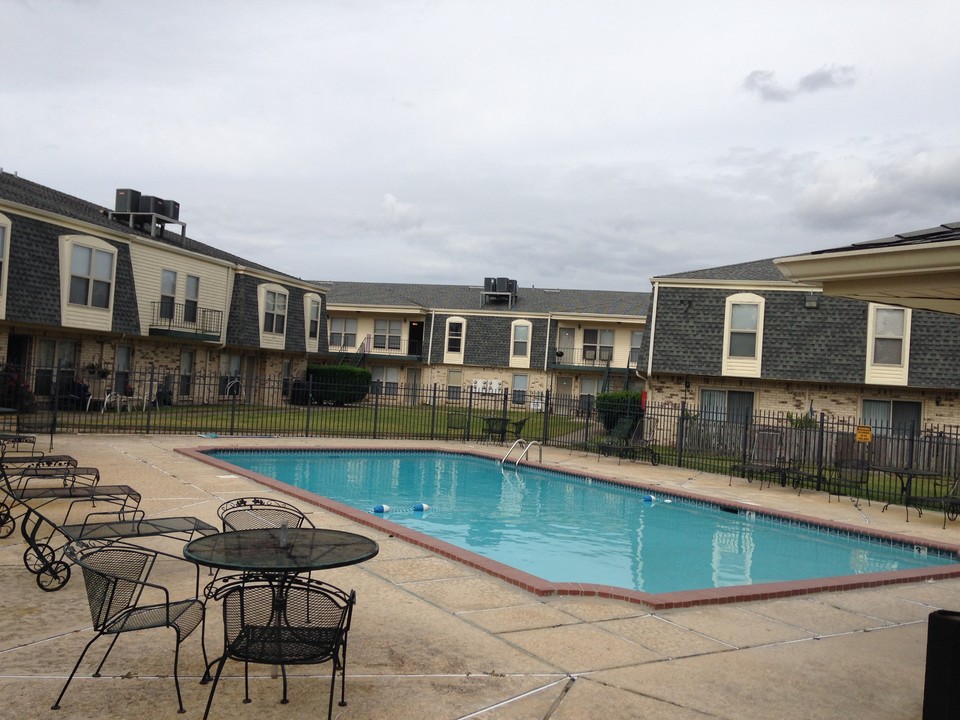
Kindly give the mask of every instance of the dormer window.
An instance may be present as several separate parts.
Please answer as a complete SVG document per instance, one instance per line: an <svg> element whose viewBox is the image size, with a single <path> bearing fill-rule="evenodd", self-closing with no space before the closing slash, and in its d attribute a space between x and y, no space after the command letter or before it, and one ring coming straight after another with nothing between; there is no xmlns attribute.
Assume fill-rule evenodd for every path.
<svg viewBox="0 0 960 720"><path fill-rule="evenodd" d="M74 243L71 254L69 300L70 304L109 309L114 271L114 254L106 251Z"/></svg>
<svg viewBox="0 0 960 720"><path fill-rule="evenodd" d="M279 334L283 334L285 326L287 295L284 293L268 290L265 295L265 301L264 322L263 326L264 332Z"/></svg>
<svg viewBox="0 0 960 720"><path fill-rule="evenodd" d="M737 293L726 298L722 371L723 375L742 377L761 377L762 357L763 325L765 301L763 297L752 293Z"/></svg>

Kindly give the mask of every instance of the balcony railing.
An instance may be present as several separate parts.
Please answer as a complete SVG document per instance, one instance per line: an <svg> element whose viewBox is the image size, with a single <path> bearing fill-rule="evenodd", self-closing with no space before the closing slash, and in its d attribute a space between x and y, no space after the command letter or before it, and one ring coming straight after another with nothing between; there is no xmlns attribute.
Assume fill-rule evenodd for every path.
<svg viewBox="0 0 960 720"><path fill-rule="evenodd" d="M337 338L332 338L329 347L329 352L336 354L352 354L357 353L368 356L413 357L420 358L423 353L423 340L414 340L404 339L396 336L371 334L362 339L359 343L351 344L337 344Z"/></svg>
<svg viewBox="0 0 960 720"><path fill-rule="evenodd" d="M150 335L159 335L208 340L215 340L221 338L223 311L166 301L152 302L152 317L149 330Z"/></svg>
<svg viewBox="0 0 960 720"><path fill-rule="evenodd" d="M553 368L568 367L588 368L593 367L600 369L609 367L614 368L620 368L625 367L623 353L616 353L612 346L596 345L583 345L585 346L555 347L552 352L552 364ZM635 367L637 352L631 351L627 367Z"/></svg>

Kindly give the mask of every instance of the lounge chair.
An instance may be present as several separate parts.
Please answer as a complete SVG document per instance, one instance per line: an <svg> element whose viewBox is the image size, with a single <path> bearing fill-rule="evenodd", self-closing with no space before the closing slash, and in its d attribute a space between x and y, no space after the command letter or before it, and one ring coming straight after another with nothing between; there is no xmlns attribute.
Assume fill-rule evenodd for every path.
<svg viewBox="0 0 960 720"><path fill-rule="evenodd" d="M773 477L777 477L781 484L785 484L785 469L783 461L782 444L782 434L780 430L770 429L761 429L753 433L749 449L740 463L731 464L728 485L732 485L732 478L736 475L744 477L750 482L759 477L761 490L765 477L769 486Z"/></svg>
<svg viewBox="0 0 960 720"><path fill-rule="evenodd" d="M659 465L660 457L652 444L656 428L656 418L650 417L641 417L634 422L634 418L629 417L620 419L610 435L612 439L601 443L599 447L599 454L607 456L614 455L618 457L618 464L625 458L633 462L643 458L648 459L652 465ZM623 431L623 427L630 427L628 434L623 440L619 440L619 436Z"/></svg>

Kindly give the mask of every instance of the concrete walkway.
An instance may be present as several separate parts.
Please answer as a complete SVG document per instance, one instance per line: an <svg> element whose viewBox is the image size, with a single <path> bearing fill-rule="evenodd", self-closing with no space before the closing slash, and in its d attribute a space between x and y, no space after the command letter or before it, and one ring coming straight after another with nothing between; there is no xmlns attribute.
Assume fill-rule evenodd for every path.
<svg viewBox="0 0 960 720"><path fill-rule="evenodd" d="M875 720L913 719L921 716L928 614L937 608L960 609L960 580L943 580L774 600L653 612L641 605L593 598L535 597L515 587L382 533L300 503L317 525L353 530L377 539L382 552L365 564L324 573L324 579L359 593L349 647L346 708L334 707L334 717L349 719L463 719L570 720L583 718L750 719L868 718ZM25 545L18 531L0 542L0 689L5 707L17 718L178 718L172 674L172 633L154 630L121 638L100 678L90 677L100 657L95 646L57 711L49 710L83 645L93 636L79 572L59 592L43 593L21 563ZM104 484L128 483L143 492L143 508L152 515L195 515L216 524L216 508L227 498L264 493L262 486L177 454L173 448L201 446L304 446L304 439L204 439L195 437L61 436L53 449L101 469ZM847 500L828 502L826 494L770 488L677 468L625 463L546 448L544 463L737 501L953 544L960 543L960 523L943 523L935 512L906 522L903 508L855 507ZM325 716L329 666L292 668L289 705L280 705L280 683L267 667L251 666L252 704L243 704L243 667L229 662L211 712L211 718L315 718ZM188 717L202 717L209 687L198 684L203 664L198 633L182 645L181 676ZM308 441L314 447L428 447L422 443L322 440ZM206 649L215 656L220 647L219 607L209 605ZM187 593L189 573L174 574L179 592ZM179 553L179 545L164 538L165 547ZM499 458L505 448L482 448ZM461 443L441 444L442 448L463 449ZM173 574L176 562L160 569Z"/></svg>

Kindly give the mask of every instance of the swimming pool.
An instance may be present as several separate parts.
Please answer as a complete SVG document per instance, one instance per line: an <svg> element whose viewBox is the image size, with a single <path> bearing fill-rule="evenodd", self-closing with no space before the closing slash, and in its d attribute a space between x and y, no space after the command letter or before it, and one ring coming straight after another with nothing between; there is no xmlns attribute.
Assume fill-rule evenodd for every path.
<svg viewBox="0 0 960 720"><path fill-rule="evenodd" d="M747 586L908 571L920 572L957 563L951 552L855 533L816 528L796 521L679 497L654 497L650 491L601 480L527 466L506 469L494 460L461 453L412 451L397 452L220 450L208 454L222 463L279 481L353 507L371 518L382 518L555 584L610 586L648 595ZM387 505L390 511L374 514L375 507ZM420 503L430 506L426 511L413 510Z"/></svg>

